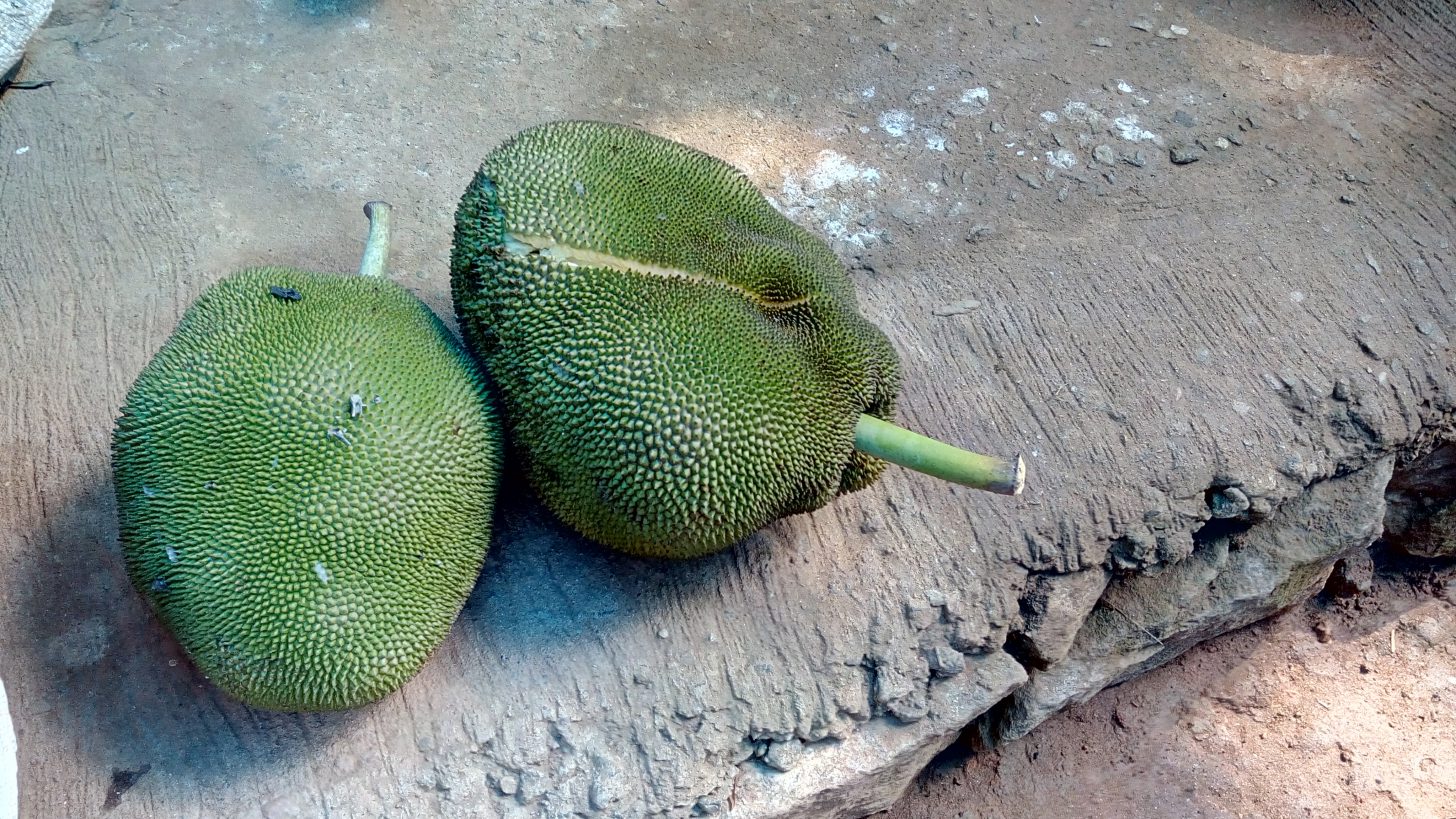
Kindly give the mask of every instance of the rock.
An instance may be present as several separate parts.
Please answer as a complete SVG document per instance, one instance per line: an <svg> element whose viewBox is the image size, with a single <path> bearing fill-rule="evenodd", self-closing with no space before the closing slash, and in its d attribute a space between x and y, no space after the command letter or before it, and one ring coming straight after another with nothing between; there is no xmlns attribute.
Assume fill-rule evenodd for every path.
<svg viewBox="0 0 1456 819"><path fill-rule="evenodd" d="M1098 144L1093 151L1093 159L1106 166L1112 166L1116 164L1117 158L1115 153L1111 147L1105 144Z"/></svg>
<svg viewBox="0 0 1456 819"><path fill-rule="evenodd" d="M1170 159L1174 165L1186 165L1198 161L1204 155L1204 151L1199 147L1192 145L1177 145L1170 147L1169 152Z"/></svg>
<svg viewBox="0 0 1456 819"><path fill-rule="evenodd" d="M1148 32L1152 31L1153 27L1152 23L1144 19L1139 18L1134 20L1129 23L1129 26L1133 28L1144 32Z"/></svg>
<svg viewBox="0 0 1456 819"><path fill-rule="evenodd" d="M1156 573L1130 575L1113 579L1078 633L1065 658L1049 668L1031 671L1029 682L980 727L983 740L993 745L1020 738L1056 711L1171 660L1204 639L1258 621L1303 599L1325 582L1335 562L1367 548L1382 531L1385 512L1384 490L1392 473L1395 456L1387 456L1357 471L1314 483L1304 493L1283 504L1273 516L1241 533L1241 547L1231 551L1228 537L1212 538L1187 558Z"/></svg>
<svg viewBox="0 0 1456 819"><path fill-rule="evenodd" d="M1231 486L1210 492L1208 503L1212 517L1216 519L1238 518L1251 508L1251 501L1245 492L1240 488Z"/></svg>
<svg viewBox="0 0 1456 819"><path fill-rule="evenodd" d="M1188 725L1190 734L1197 741L1203 741L1213 734L1214 728L1211 722L1205 718L1198 717L1191 720Z"/></svg>
<svg viewBox="0 0 1456 819"><path fill-rule="evenodd" d="M1373 560L1368 550L1356 552L1337 562L1325 589L1325 593L1335 598L1349 598L1368 592L1372 586L1375 568Z"/></svg>
<svg viewBox="0 0 1456 819"><path fill-rule="evenodd" d="M790 739L785 741L776 741L769 744L762 758L764 764L780 772L790 771L804 756L804 743L796 739Z"/></svg>
<svg viewBox="0 0 1456 819"><path fill-rule="evenodd" d="M976 242L995 233L995 228L991 225L983 223L979 223L972 225L967 234L967 242Z"/></svg>
<svg viewBox="0 0 1456 819"><path fill-rule="evenodd" d="M846 136L865 126L869 140L838 139L838 106L795 111L790 91L808 97L814 71L753 101L772 116L658 117L744 96L737 76L699 58L673 61L674 83L640 82L674 20L624 4L555 2L552 24L459 14L430 6L382 20L376 3L290 34L290 4L123 4L73 3L70 30L41 31L29 51L75 93L11 95L29 153L5 156L22 188L0 244L19 266L24 308L0 319L18 357L5 376L15 395L0 442L17 467L0 507L0 670L32 764L20 770L30 815L79 816L113 765L160 770L106 817L253 815L282 791L303 816L740 816L844 819L883 807L969 719L1019 732L1049 712L1317 589L1337 553L1385 490L1372 471L1393 452L1426 464L1456 418L1456 363L1420 320L1451 334L1456 306L1441 296L1450 241L1429 219L1452 205L1445 154L1412 165L1397 150L1323 156L1268 91L1279 83L1233 82L1227 54L1124 36L1116 7L1087 12L1116 44L1103 69L1066 87L1012 80L994 36L961 73L936 68L955 40L982 30L921 13L888 28L831 10L795 43L794 60L828 67L848 33L862 56L904 36L906 66L866 108L854 87ZM413 59L390 62L389 54L474 41L504 100L573 84L563 110L642 121L736 161L816 235L834 221L846 237L895 228L894 241L851 249L859 303L904 358L899 416L918 430L964 446L1027 457L1028 493L995 498L891 467L876 485L771 525L721 555L681 564L631 559L585 543L522 491L503 504L488 563L444 650L404 691L356 715L251 714L215 691L178 657L139 596L118 584L114 502L104 477L106 408L196 291L197 264L267 254L279 224L287 247L312 244L318 199L211 183L251 178L258 156L163 126L191 117L208 126L219 98L287 125L288 144L262 157L310 169L307 189L413 188L417 168L359 117L354 93L312 95L310 116L294 121L274 82L241 82L249 65L413 107L427 97L475 98L480 71L453 70L420 89ZM1246 122L1240 104L1268 120L1239 156L1222 155L1237 206L1174 178L1150 136L1186 107L1211 139ZM1395 84L1355 71L1343 99L1382 110L1426 112L1429 126L1451 133L1451 112L1419 107L1451 84L1428 73ZM1116 187L1060 171L1045 198L1072 186L1067 207L1052 206L1012 176L1046 169L1040 111L1055 105L1063 144L1118 178ZM1455 475L1405 466L1390 507L1413 535L1442 508L1426 490ZM1068 31L1066 10L1029 36L1047 68L1088 56L1088 30ZM580 59L522 49L530 31L571 32L574 24L621 47ZM430 144L465 163L483 147L478 116L435 121ZM450 303L443 266L412 255L410 281L442 315ZM368 73L289 48L326 34L381 71ZM490 132L500 136L555 112L524 103L492 109ZM1357 214L1332 200L1344 190L1378 213L1381 231L1320 230ZM1064 105L1107 80L1102 127L1086 125ZM1249 496L1246 515L1211 519L1208 493L1233 485ZM1263 231L1258 255L1228 250L1242 229L1279 224L1298 210L1296 231ZM889 140L875 118L893 104L924 122ZM1418 25L1368 43L1373 54L1441 31ZM210 71L202 32L212 24L235 36ZM981 84L1010 123L971 96L962 119L941 110ZM719 4L723 33L761 28L735 4ZM983 307L950 321L931 308L977 295ZM960 156L925 152L921 138L943 132ZM139 59L179 82L134 82ZM1299 386L1267 389L1261 375L1289 370ZM1162 77L1143 69L1167 57L1186 69ZM447 246L438 232L420 236L429 257ZM1163 27L1180 11L1136 8ZM1145 115L1123 137L1111 117ZM1367 183L1341 179L1341 165L1358 166ZM798 167L790 193L777 165ZM1391 276L1365 263L1365 244ZM1425 53L1451 53L1448 35ZM1095 158L1105 142L1119 165Z"/></svg>
<svg viewBox="0 0 1456 819"><path fill-rule="evenodd" d="M1456 503L1448 503L1421 525L1394 543L1398 549L1414 557L1437 559L1456 557Z"/></svg>
<svg viewBox="0 0 1456 819"><path fill-rule="evenodd" d="M34 33L47 19L52 9L53 0L0 0L0 77L6 76L19 62L24 54L26 46Z"/></svg>
<svg viewBox="0 0 1456 819"><path fill-rule="evenodd" d="M1173 114L1172 119L1173 123L1185 127L1190 128L1197 125L1197 120L1189 113L1186 110L1180 109Z"/></svg>
<svg viewBox="0 0 1456 819"><path fill-rule="evenodd" d="M1066 657L1082 624L1093 609L1108 583L1108 573L1099 567L1069 574L1036 575L1022 598L1024 624L1020 632L1012 635L1020 659L1038 667L1046 667Z"/></svg>
<svg viewBox="0 0 1456 819"><path fill-rule="evenodd" d="M766 819L770 817L859 817L889 808L901 795L915 774L924 768L934 756L956 739L964 726L989 709L1025 680L1025 671L1005 652L994 652L969 663L966 670L935 685L931 691L927 717L906 727L885 716L868 721L839 742L803 744L803 754L788 771L747 767L736 781L734 819Z"/></svg>
<svg viewBox="0 0 1456 819"><path fill-rule="evenodd" d="M965 657L962 653L947 645L933 647L927 654L927 660L930 670L941 677L953 676L962 673L965 668Z"/></svg>

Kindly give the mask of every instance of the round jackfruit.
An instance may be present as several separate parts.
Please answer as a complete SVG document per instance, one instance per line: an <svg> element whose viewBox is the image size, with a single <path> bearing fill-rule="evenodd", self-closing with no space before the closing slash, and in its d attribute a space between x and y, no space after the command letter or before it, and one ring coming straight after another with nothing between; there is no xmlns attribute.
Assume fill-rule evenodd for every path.
<svg viewBox="0 0 1456 819"><path fill-rule="evenodd" d="M125 560L131 580L203 673L229 694L253 706L279 710L325 710L356 706L378 699L405 683L443 640L477 578L488 544L501 452L499 424L477 365L431 311L403 288L381 277L327 275L286 268L245 269L214 284L189 308L174 334L141 373L128 395L113 436L113 463Z"/></svg>
<svg viewBox="0 0 1456 819"><path fill-rule="evenodd" d="M719 550L780 516L817 509L839 494L865 487L879 476L885 462L856 448L857 435L878 419L867 440L908 441L886 433L899 386L898 359L885 336L858 313L850 280L828 246L779 214L738 170L708 155L637 129L594 122L556 122L525 130L488 155L457 208L452 264L452 291L463 334L498 384L515 445L522 451L530 481L555 514L590 538L639 556L693 557ZM890 458L893 446L872 451Z"/></svg>

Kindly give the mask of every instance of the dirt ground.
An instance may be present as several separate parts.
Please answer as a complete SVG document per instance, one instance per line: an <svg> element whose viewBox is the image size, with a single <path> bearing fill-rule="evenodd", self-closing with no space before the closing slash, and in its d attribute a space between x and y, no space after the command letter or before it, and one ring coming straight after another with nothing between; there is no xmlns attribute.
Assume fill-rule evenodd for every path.
<svg viewBox="0 0 1456 819"><path fill-rule="evenodd" d="M1450 755L1456 744L1456 569L1406 564L1381 572L1369 592L1342 599L1323 595L1277 617L1201 645L1170 664L1061 713L1022 740L985 754L955 747L942 756L881 819L1049 819L1126 816L1152 819L1267 819L1385 817L1448 819L1456 816L1456 770Z"/></svg>

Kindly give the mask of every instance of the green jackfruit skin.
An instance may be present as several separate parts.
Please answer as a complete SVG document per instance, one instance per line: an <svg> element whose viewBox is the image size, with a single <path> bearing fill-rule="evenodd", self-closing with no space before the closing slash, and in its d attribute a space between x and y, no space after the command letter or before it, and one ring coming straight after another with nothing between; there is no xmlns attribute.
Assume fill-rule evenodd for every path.
<svg viewBox="0 0 1456 819"><path fill-rule="evenodd" d="M557 122L525 130L487 156L457 209L452 261L452 295L466 342L483 359L502 397L514 444L523 454L528 477L545 502L559 517L589 538L638 556L688 558L719 551L781 516L818 509L838 495L873 483L885 464L853 449L853 429L861 412L890 420L899 383L898 360L886 337L857 312L852 284L828 246L779 214L737 169L704 153L639 130L594 122ZM531 251L531 242L605 254L604 259L572 251Z"/></svg>
<svg viewBox="0 0 1456 819"><path fill-rule="evenodd" d="M257 707L290 712L356 707L383 697L411 678L444 639L479 574L488 543L502 445L497 414L478 366L430 310L406 290L384 279L326 275L285 268L255 268L224 278L201 296L134 384L113 433L113 464L124 558L131 580L203 673L236 699Z"/></svg>

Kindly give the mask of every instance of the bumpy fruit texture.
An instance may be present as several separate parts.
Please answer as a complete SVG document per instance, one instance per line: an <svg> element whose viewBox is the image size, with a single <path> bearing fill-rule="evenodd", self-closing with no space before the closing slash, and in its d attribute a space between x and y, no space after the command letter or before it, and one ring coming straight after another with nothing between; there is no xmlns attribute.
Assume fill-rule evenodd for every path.
<svg viewBox="0 0 1456 819"><path fill-rule="evenodd" d="M503 397L512 434L536 490L560 518L591 538L638 556L693 557L720 550L780 516L817 509L838 495L871 484L885 464L853 449L854 426L861 413L890 419L899 382L897 358L885 336L857 312L852 285L829 247L779 214L738 170L704 153L636 129L591 122L562 122L526 130L488 156L458 207L452 259L452 291L466 342L483 358Z"/></svg>
<svg viewBox="0 0 1456 819"><path fill-rule="evenodd" d="M497 420L474 362L423 303L386 279L324 275L283 268L246 269L215 284L189 309L176 332L137 378L113 435L113 462L127 569L134 583L205 675L230 694L251 705L278 710L327 710L362 705L392 692L414 674L443 640L478 575L488 543L501 446Z"/></svg>

